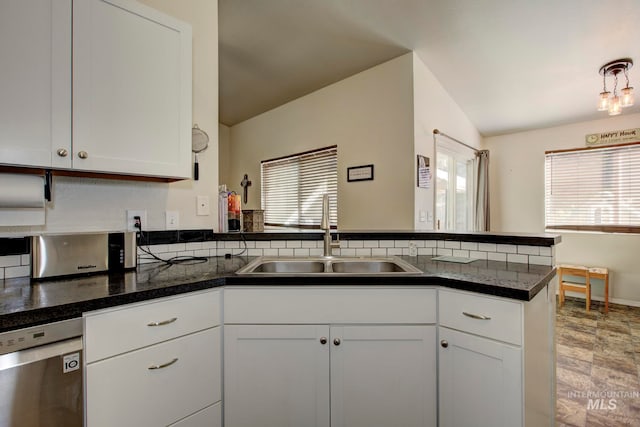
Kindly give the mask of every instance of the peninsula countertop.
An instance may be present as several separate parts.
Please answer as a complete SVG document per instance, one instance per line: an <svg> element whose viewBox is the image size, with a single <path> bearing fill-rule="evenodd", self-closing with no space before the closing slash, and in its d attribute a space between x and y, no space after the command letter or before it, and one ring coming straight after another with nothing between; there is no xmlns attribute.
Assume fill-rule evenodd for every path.
<svg viewBox="0 0 640 427"><path fill-rule="evenodd" d="M263 285L298 286L440 286L465 290L529 302L555 275L555 267L484 260L477 260L467 264L433 261L432 256L400 257L423 271L422 275L389 277L348 275L342 276L322 276L304 277L271 275L266 277L244 277L235 275L236 271L254 258L252 257L234 257L230 259L213 257L202 263L169 265L157 263L139 265L137 269L123 274L105 274L36 282L27 277L0 281L0 332L77 317L88 311L221 286Z"/></svg>

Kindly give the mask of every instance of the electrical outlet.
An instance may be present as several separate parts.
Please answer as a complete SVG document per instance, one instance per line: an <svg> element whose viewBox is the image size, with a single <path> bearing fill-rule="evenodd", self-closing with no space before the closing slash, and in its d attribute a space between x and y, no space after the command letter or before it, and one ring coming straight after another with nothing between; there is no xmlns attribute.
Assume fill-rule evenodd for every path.
<svg viewBox="0 0 640 427"><path fill-rule="evenodd" d="M166 211L165 213L166 227L167 230L177 230L179 227L179 212L177 211Z"/></svg>
<svg viewBox="0 0 640 427"><path fill-rule="evenodd" d="M134 217L140 217L141 225L142 230L146 230L148 226L147 221L147 214L146 210L131 210L127 209L126 212L126 231L139 231L135 226L135 221Z"/></svg>
<svg viewBox="0 0 640 427"><path fill-rule="evenodd" d="M197 211L196 215L199 216L205 216L210 215L210 204L209 197L207 196L197 196L196 203L197 201Z"/></svg>
<svg viewBox="0 0 640 427"><path fill-rule="evenodd" d="M418 254L418 250L416 244L413 242L409 242L409 256L417 256Z"/></svg>

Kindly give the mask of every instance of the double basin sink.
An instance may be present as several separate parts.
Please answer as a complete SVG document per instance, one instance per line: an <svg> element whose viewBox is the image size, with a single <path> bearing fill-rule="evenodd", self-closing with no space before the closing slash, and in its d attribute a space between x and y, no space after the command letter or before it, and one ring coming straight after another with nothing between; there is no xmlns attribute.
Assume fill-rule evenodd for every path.
<svg viewBox="0 0 640 427"><path fill-rule="evenodd" d="M319 257L258 257L235 273L239 275L357 275L420 275L422 271L402 259L395 257Z"/></svg>

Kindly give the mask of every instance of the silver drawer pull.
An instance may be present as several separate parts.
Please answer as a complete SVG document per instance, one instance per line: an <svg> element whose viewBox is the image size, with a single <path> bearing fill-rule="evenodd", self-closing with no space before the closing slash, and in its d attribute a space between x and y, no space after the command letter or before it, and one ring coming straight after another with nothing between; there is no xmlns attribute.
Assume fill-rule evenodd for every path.
<svg viewBox="0 0 640 427"><path fill-rule="evenodd" d="M491 318L491 317L465 312L463 312L463 315L474 319L485 320L490 320Z"/></svg>
<svg viewBox="0 0 640 427"><path fill-rule="evenodd" d="M161 369L169 366L172 365L178 361L178 358L175 358L169 362L163 364L157 365L153 365L148 367L148 370L152 370Z"/></svg>
<svg viewBox="0 0 640 427"><path fill-rule="evenodd" d="M161 326L169 324L175 322L177 319L177 317L175 317L164 321L156 322L152 322L147 324L147 326L153 327L154 326Z"/></svg>

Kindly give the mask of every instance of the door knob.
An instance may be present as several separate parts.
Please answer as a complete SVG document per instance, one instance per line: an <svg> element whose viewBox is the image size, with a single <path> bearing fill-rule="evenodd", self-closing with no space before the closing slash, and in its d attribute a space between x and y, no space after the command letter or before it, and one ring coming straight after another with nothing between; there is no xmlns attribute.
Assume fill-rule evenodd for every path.
<svg viewBox="0 0 640 427"><path fill-rule="evenodd" d="M441 343L440 343L443 348L447 348L449 344L448 343L446 340L441 340Z"/></svg>
<svg viewBox="0 0 640 427"><path fill-rule="evenodd" d="M341 344L341 340L339 338L335 338L333 342L335 344L333 345L339 346Z"/></svg>
<svg viewBox="0 0 640 427"><path fill-rule="evenodd" d="M325 345L327 342L327 338L325 337L321 337L320 339L320 343L323 345Z"/></svg>

